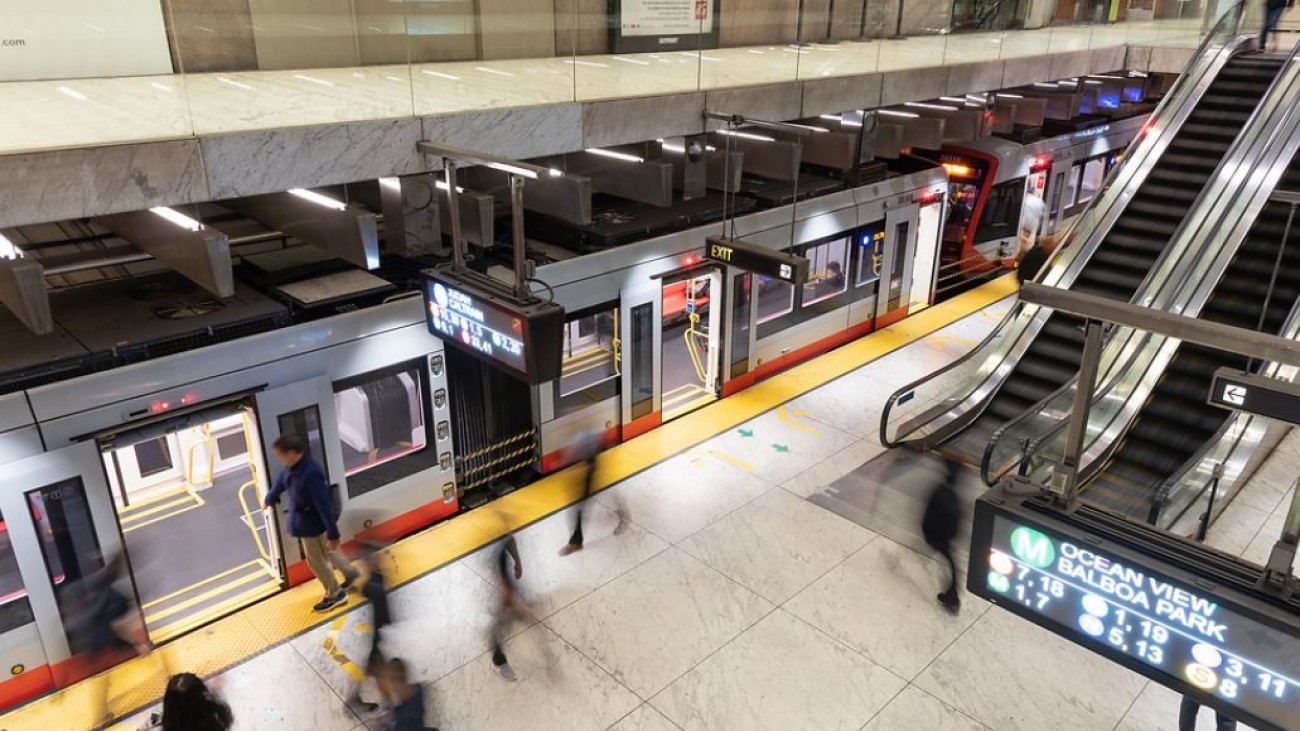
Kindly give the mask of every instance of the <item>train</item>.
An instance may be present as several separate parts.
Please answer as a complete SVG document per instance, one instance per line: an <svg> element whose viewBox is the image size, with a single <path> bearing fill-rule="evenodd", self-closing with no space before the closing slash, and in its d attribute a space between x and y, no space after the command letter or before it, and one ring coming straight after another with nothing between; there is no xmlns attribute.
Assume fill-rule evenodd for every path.
<svg viewBox="0 0 1300 731"><path fill-rule="evenodd" d="M249 237L231 297L215 298L175 272L156 272L70 288L53 294L54 333L36 336L0 308L0 470L0 668L0 708L78 680L69 587L100 569L108 555L124 557L127 583L153 642L166 642L311 578L299 548L284 532L285 517L260 505L279 468L268 456L275 437L286 432L301 435L324 470L341 512L341 531L347 540L408 535L572 462L573 446L594 431L609 443L627 441L802 362L935 304L944 265L976 254L993 263L1006 236L986 237L977 222L997 208L1016 229L1019 207L998 192L1011 187L1052 201L1045 231L1078 212L1143 122L1136 116L1025 143L991 137L927 150L901 149L887 170L859 141L840 170L811 154L779 185L759 174L722 175L727 193L710 191L681 210L651 212L612 195L597 196L592 220L576 224L530 210L530 254L539 263L533 275L566 313L560 377L532 386L429 334L423 298L411 275L428 261L388 263L375 274L319 268L261 234ZM704 240L723 232L749 244L806 258L809 277L797 285L705 257ZM844 141L837 133L867 127L860 114L798 121L828 145ZM272 287L255 276L278 267L307 271L302 282ZM479 267L490 276L502 263L481 229ZM772 140L781 156L798 146L777 133L754 129L749 144ZM327 281L357 294L350 299L311 294ZM643 143L650 158L673 151L672 140ZM716 133L705 140L725 154L733 141ZM1054 175L1082 174L1072 189Z"/></svg>

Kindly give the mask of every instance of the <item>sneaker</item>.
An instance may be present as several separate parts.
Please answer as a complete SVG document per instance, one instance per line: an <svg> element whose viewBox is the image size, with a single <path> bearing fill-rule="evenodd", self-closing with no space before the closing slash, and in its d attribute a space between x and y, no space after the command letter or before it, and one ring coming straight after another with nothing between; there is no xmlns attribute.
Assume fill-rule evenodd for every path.
<svg viewBox="0 0 1300 731"><path fill-rule="evenodd" d="M517 679L517 675L511 666L507 662L499 665L494 665L494 669L500 677L509 682L515 682Z"/></svg>
<svg viewBox="0 0 1300 731"><path fill-rule="evenodd" d="M347 706L360 712L365 713L374 713L380 709L380 705L376 703L364 701L358 698L354 698L347 702Z"/></svg>
<svg viewBox="0 0 1300 731"><path fill-rule="evenodd" d="M344 580L341 585L341 591L345 592L352 588L360 576L360 572L355 570L344 575Z"/></svg>
<svg viewBox="0 0 1300 731"><path fill-rule="evenodd" d="M336 607L346 604L348 601L348 597L345 591L341 590L334 595L325 597L319 602L313 606L313 611L320 613L327 612Z"/></svg>
<svg viewBox="0 0 1300 731"><path fill-rule="evenodd" d="M941 593L937 595L938 602L951 614L955 616L959 614L960 608L960 600L954 597L950 597L945 593Z"/></svg>

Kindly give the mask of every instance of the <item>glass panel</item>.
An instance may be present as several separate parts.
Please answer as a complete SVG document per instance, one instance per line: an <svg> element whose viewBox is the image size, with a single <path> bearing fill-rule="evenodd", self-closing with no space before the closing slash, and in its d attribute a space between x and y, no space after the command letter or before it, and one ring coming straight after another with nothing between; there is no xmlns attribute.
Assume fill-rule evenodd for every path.
<svg viewBox="0 0 1300 731"><path fill-rule="evenodd" d="M349 495L354 497L438 464L437 450L429 449L427 389L427 373L421 359L348 379L335 384L334 399Z"/></svg>
<svg viewBox="0 0 1300 731"><path fill-rule="evenodd" d="M0 634L35 621L33 615L10 536L2 516L0 516L0 523L5 529L0 531Z"/></svg>
<svg viewBox="0 0 1300 731"><path fill-rule="evenodd" d="M845 272L845 264L848 260L848 238L843 238L808 248L803 255L809 259L809 277L804 286L803 301L805 305L814 304L843 293L847 287L847 278Z"/></svg>
<svg viewBox="0 0 1300 731"><path fill-rule="evenodd" d="M293 434L304 438L307 444L307 455L317 463L325 474L326 480L330 481L329 467L323 446L323 433L321 428L319 407L314 405L288 412L277 417L278 434ZM226 456L226 451L222 449L222 454Z"/></svg>
<svg viewBox="0 0 1300 731"><path fill-rule="evenodd" d="M170 451L165 438L159 438L139 443L134 446L134 451L139 471L142 476L151 476L170 470L173 466Z"/></svg>
<svg viewBox="0 0 1300 731"><path fill-rule="evenodd" d="M1088 160L1083 167L1077 200L1080 204L1090 201L1101 187L1106 171L1106 157Z"/></svg>
<svg viewBox="0 0 1300 731"><path fill-rule="evenodd" d="M980 243L1013 236L1016 234L1022 208L1026 182L1023 177L996 185L991 189L989 198L983 209L975 234L975 242Z"/></svg>
<svg viewBox="0 0 1300 731"><path fill-rule="evenodd" d="M758 288L758 305L757 324L762 324L780 317L793 311L794 307L794 287L789 283L756 273L755 278Z"/></svg>
<svg viewBox="0 0 1300 731"><path fill-rule="evenodd" d="M653 304L647 303L631 308L631 340L630 344L631 362L631 418L635 419L643 417L653 412L653 339L654 335L653 318Z"/></svg>
<svg viewBox="0 0 1300 731"><path fill-rule="evenodd" d="M751 306L751 287L752 277L748 272L733 276L732 299L732 320L730 332L731 342L730 377L734 378L747 372L750 352Z"/></svg>
<svg viewBox="0 0 1300 731"><path fill-rule="evenodd" d="M885 224L883 220L868 225L862 232L857 235L858 247L857 254L854 301L864 299L875 294L880 273L881 259L885 237Z"/></svg>
<svg viewBox="0 0 1300 731"><path fill-rule="evenodd" d="M909 231L909 221L896 224L893 240L890 244L893 248L893 260L890 273L888 296L888 309L892 311L901 305L904 286L903 278L907 255L907 246Z"/></svg>
<svg viewBox="0 0 1300 731"><path fill-rule="evenodd" d="M82 481L78 476L24 493L39 537L47 572L56 591L56 600L64 617L75 611L76 598L65 590L104 566L103 558L92 520Z"/></svg>
<svg viewBox="0 0 1300 731"><path fill-rule="evenodd" d="M566 325L561 378L555 393L555 417L579 410L584 407L616 396L619 392L619 368L616 344L618 337L618 310L616 304L609 309L570 316Z"/></svg>

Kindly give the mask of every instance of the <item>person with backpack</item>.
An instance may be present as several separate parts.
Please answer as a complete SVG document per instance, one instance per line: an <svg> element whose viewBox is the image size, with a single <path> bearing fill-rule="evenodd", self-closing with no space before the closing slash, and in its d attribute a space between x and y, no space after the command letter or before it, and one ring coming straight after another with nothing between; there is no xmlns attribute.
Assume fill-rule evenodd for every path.
<svg viewBox="0 0 1300 731"><path fill-rule="evenodd" d="M927 544L946 559L950 570L950 579L947 589L937 595L938 602L952 614L956 615L960 609L960 600L958 592L958 569L954 559L952 543L957 534L962 516L960 502L955 489L959 467L951 460L943 459L942 464L943 475L927 499L921 525L922 533Z"/></svg>
<svg viewBox="0 0 1300 731"><path fill-rule="evenodd" d="M347 591L361 573L338 553L340 537L335 509L323 471L309 454L306 441L298 435L283 434L273 442L273 453L284 469L276 479L265 500L265 509L272 510L282 495L287 495L288 533L298 539L304 556L312 572L325 588L324 598L313 606L313 611L324 612L348 603ZM334 573L335 567L344 575L341 586Z"/></svg>

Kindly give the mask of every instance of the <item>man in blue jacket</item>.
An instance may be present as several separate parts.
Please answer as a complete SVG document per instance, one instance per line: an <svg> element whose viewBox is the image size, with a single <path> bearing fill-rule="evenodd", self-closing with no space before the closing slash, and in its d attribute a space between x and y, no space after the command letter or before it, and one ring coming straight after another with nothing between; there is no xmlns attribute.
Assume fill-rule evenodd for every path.
<svg viewBox="0 0 1300 731"><path fill-rule="evenodd" d="M325 588L325 597L312 608L322 613L348 602L347 590L358 578L360 572L338 553L340 537L328 485L321 467L308 455L306 441L296 435L284 434L273 443L273 453L284 468L266 496L265 505L268 510L277 503L282 494L288 494L288 533L299 541L310 569ZM344 580L341 586L334 575L335 566L344 574Z"/></svg>

